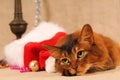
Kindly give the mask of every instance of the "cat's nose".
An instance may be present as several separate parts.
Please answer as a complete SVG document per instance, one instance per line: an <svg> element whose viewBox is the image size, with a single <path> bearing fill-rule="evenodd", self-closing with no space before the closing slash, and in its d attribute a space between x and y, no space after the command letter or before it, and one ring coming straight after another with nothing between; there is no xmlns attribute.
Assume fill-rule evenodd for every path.
<svg viewBox="0 0 120 80"><path fill-rule="evenodd" d="M78 67L76 66L78 65L74 64L71 66L75 69Z"/></svg>

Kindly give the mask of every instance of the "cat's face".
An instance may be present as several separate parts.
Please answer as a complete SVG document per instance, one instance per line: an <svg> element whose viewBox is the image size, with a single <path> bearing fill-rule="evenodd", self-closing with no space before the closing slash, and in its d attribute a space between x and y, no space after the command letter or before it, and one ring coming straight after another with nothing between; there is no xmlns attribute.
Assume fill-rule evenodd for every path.
<svg viewBox="0 0 120 80"><path fill-rule="evenodd" d="M67 76L82 75L86 73L86 72L96 66L92 66L97 64L97 60L103 59L100 57L104 56L100 53L104 53L95 45L94 40L94 38L92 28L88 24L84 26L81 31L78 31L72 34L66 36L59 41L56 45L57 46L46 46L48 45L44 46L49 50L50 50L51 54L56 60L55 66L57 71L61 72L63 74L61 75ZM101 65L100 63L98 66Z"/></svg>

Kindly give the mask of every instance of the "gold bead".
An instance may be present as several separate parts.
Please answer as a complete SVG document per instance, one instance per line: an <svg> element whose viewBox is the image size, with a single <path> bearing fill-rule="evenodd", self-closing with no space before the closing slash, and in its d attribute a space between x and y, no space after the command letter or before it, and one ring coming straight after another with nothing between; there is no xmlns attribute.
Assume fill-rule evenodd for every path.
<svg viewBox="0 0 120 80"><path fill-rule="evenodd" d="M31 71L35 72L39 70L39 69L38 61L37 60L33 60L29 63L29 67Z"/></svg>

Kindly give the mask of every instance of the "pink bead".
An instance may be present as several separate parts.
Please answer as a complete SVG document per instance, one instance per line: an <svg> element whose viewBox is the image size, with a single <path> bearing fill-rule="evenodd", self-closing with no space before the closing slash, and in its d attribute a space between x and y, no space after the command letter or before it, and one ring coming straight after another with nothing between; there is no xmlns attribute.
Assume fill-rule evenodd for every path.
<svg viewBox="0 0 120 80"><path fill-rule="evenodd" d="M30 72L30 69L27 67L22 67L14 66L10 66L10 69L15 70L20 70L20 72Z"/></svg>
<svg viewBox="0 0 120 80"><path fill-rule="evenodd" d="M24 67L20 69L20 72L30 72L29 68L28 67Z"/></svg>

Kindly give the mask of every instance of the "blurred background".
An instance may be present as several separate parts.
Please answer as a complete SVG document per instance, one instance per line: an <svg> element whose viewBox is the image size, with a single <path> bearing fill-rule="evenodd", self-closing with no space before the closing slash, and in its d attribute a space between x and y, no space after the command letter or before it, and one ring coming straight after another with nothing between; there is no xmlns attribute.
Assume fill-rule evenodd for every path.
<svg viewBox="0 0 120 80"><path fill-rule="evenodd" d="M93 28L94 31L105 35L111 37L111 38L119 43L120 43L120 21L120 0L41 0L40 7L40 20L43 21L53 22L65 28L68 33L70 33L78 29L82 29L81 28L85 23L90 24ZM10 31L10 28L9 23L13 20L14 16L14 0L0 0L0 40L0 59L4 58L4 52L3 50L5 45L9 44L11 42L16 39L15 35ZM27 30L23 36L29 32L29 31L35 27L36 6L35 0L20 0L22 1L22 5L23 19L28 23Z"/></svg>

